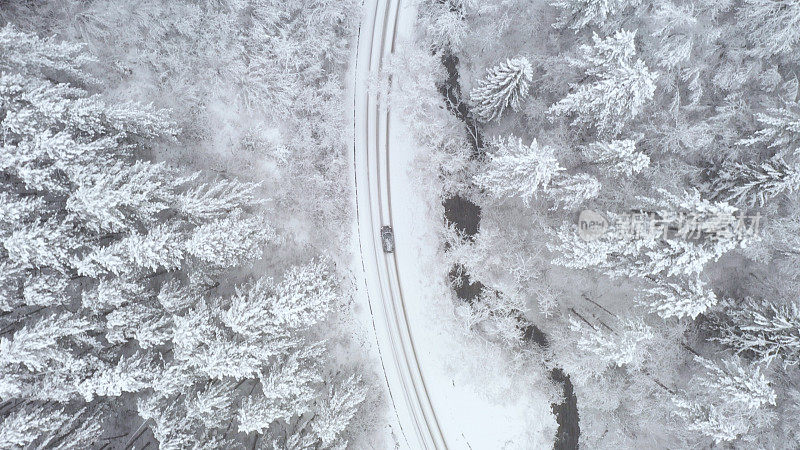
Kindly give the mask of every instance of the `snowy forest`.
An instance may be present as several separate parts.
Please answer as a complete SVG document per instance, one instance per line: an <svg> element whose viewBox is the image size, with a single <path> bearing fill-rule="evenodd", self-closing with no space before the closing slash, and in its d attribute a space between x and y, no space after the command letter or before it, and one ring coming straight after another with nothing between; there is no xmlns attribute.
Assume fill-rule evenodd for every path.
<svg viewBox="0 0 800 450"><path fill-rule="evenodd" d="M416 127L416 135L429 151L418 166L426 188L438 194L446 221L440 228L442 245L467 328L567 376L574 390L579 418L579 440L556 442L556 448L797 448L800 444L796 423L799 412L800 309L797 298L800 212L798 208L800 117L799 83L800 2L777 0L567 0L529 1L425 0L419 10L418 70L427 70L433 83L420 78L419 85L446 97L448 114L444 117L423 101L415 109L438 115L437 124ZM601 228L589 236L582 233L587 218Z"/></svg>
<svg viewBox="0 0 800 450"><path fill-rule="evenodd" d="M66 1L40 2L0 1L0 348L0 448L343 448L375 425L374 403L382 401L368 391L374 376L357 356L338 358L334 354L357 344L348 328L351 290L341 267L349 222L345 151L348 137L342 112L343 74L357 20L357 5L348 1L174 2Z"/></svg>
<svg viewBox="0 0 800 450"><path fill-rule="evenodd" d="M800 448L800 155L800 0L363 0L0 0L0 449L137 449L554 448L559 449ZM368 113L359 119L361 97Z"/></svg>

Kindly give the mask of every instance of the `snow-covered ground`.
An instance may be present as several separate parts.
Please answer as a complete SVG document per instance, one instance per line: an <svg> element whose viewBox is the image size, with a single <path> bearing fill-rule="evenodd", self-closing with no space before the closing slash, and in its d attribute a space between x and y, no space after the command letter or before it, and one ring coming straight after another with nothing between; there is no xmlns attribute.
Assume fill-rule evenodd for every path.
<svg viewBox="0 0 800 450"><path fill-rule="evenodd" d="M547 396L524 384L526 379L505 366L507 358L492 345L467 332L457 319L451 293L446 283L435 230L441 215L435 200L416 190L411 171L419 150L400 118L389 112L388 121L375 103L377 96L367 93L367 81L381 65L380 58L391 51L394 38L397 49L412 42L415 11L409 2L401 2L396 22L394 17L398 0L366 0L355 67L351 72L355 77L355 154L356 188L359 219L354 272L364 277L358 284L361 316L368 329L374 327L393 412L395 436L403 448L551 448L555 423ZM386 224L392 225L395 233L396 251L394 257L381 253L377 229ZM396 36L391 30L396 25Z"/></svg>
<svg viewBox="0 0 800 450"><path fill-rule="evenodd" d="M493 449L498 448L551 448L553 432L556 426L547 396L530 397L531 389L516 385L526 380L515 379L502 354L494 348L494 344L481 341L458 321L450 290L443 275L443 263L437 252L438 244L434 229L441 216L435 205L415 190L415 184L409 171L417 149L399 121L392 121L390 135L392 140L391 175L393 223L397 245L398 268L411 328L415 340L420 365L434 409L451 448Z"/></svg>

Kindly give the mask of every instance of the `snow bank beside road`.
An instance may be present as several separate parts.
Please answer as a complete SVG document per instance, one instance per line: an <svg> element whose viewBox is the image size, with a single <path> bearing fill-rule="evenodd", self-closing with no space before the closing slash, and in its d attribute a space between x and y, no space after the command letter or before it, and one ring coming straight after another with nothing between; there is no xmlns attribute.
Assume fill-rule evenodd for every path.
<svg viewBox="0 0 800 450"><path fill-rule="evenodd" d="M551 448L556 426L550 407L553 398L546 391L552 384L540 373L520 373L520 366L494 344L468 331L456 314L452 291L446 283L447 266L439 254L439 238L436 233L441 221L441 207L436 199L426 198L415 189L416 183L409 172L420 149L407 137L411 134L394 117L391 130L392 148L390 159L393 219L399 269L407 308L421 366L433 405L449 443L456 448ZM542 392L537 392L537 383L542 386Z"/></svg>

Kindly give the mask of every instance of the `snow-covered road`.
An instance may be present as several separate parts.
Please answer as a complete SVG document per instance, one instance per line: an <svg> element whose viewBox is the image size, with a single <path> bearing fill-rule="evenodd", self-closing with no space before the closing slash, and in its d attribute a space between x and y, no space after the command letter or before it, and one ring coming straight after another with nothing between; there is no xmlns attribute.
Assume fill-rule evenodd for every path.
<svg viewBox="0 0 800 450"><path fill-rule="evenodd" d="M379 231L382 225L393 225L389 179L390 117L387 106L382 96L368 89L369 80L380 72L386 60L394 51L400 10L400 0L366 0L359 36L355 75L354 108L355 133L354 164L356 180L357 214L361 259L367 286L367 291L391 398L407 446L413 448L446 449L447 445L431 403L421 370L409 322L400 281L396 253L383 253Z"/></svg>
<svg viewBox="0 0 800 450"><path fill-rule="evenodd" d="M396 49L400 59L407 57L408 45L413 45L416 13L413 0L364 0L363 16L355 56L351 63L354 130L354 158L357 246L355 253L358 276L358 303L369 316L362 315L363 324L373 329L394 417L390 421L394 442L407 449L484 449L551 448L555 423L546 394L537 389L535 378L517 372L503 351L471 332L456 313L451 290L444 275L447 269L439 254L441 237L437 234L442 218L441 204L437 198L418 188L416 163L426 150L416 142L408 123L399 111L390 111L381 89L372 89ZM380 227L391 225L395 233L395 253L383 253L380 238ZM403 95L416 95L411 90Z"/></svg>

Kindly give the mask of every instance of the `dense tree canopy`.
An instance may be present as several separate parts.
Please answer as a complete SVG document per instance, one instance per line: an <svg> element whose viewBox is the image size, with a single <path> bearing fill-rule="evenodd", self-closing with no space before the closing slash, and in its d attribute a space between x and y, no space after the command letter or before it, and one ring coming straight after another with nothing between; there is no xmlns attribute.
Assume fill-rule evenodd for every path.
<svg viewBox="0 0 800 450"><path fill-rule="evenodd" d="M421 42L434 49L445 49L458 57L458 76L479 90L488 82L482 69L509 55L526 55L533 81L521 103L477 127L485 143L469 166L456 172L439 163L430 175L442 178L439 195L466 197L480 208L479 232L464 239L444 230L449 261L467 271L470 283L526 303L525 313L550 341L537 357L570 374L580 409L581 446L597 448L701 447L711 445L797 447L800 436L783 424L795 421L797 344L798 230L798 145L800 141L798 98L798 2L750 0L735 1L563 0L528 2L519 0L423 2ZM443 139L431 151L446 155L460 151ZM436 20L444 17L458 40L448 40ZM490 318L494 301L470 308ZM479 118L481 103L465 102ZM596 233L583 232L591 220Z"/></svg>
<svg viewBox="0 0 800 450"><path fill-rule="evenodd" d="M338 304L340 294L325 262L310 262L289 268L278 282L265 277L236 287L229 280L238 268L259 260L267 249L280 247L282 238L267 218L257 185L233 180L204 180L202 173L184 173L151 159L153 147L170 144L178 130L168 112L132 103L114 103L88 90L94 81L84 67L91 61L79 46L40 39L7 26L0 31L0 188L0 301L2 332L0 336L0 396L7 412L0 431L0 446L87 447L113 434L112 417L132 411L151 427L154 437L165 447L229 447L252 439L252 432L266 435L279 446L345 445L342 433L364 399L365 390L358 376L331 376L323 360L324 344L308 333Z"/></svg>

